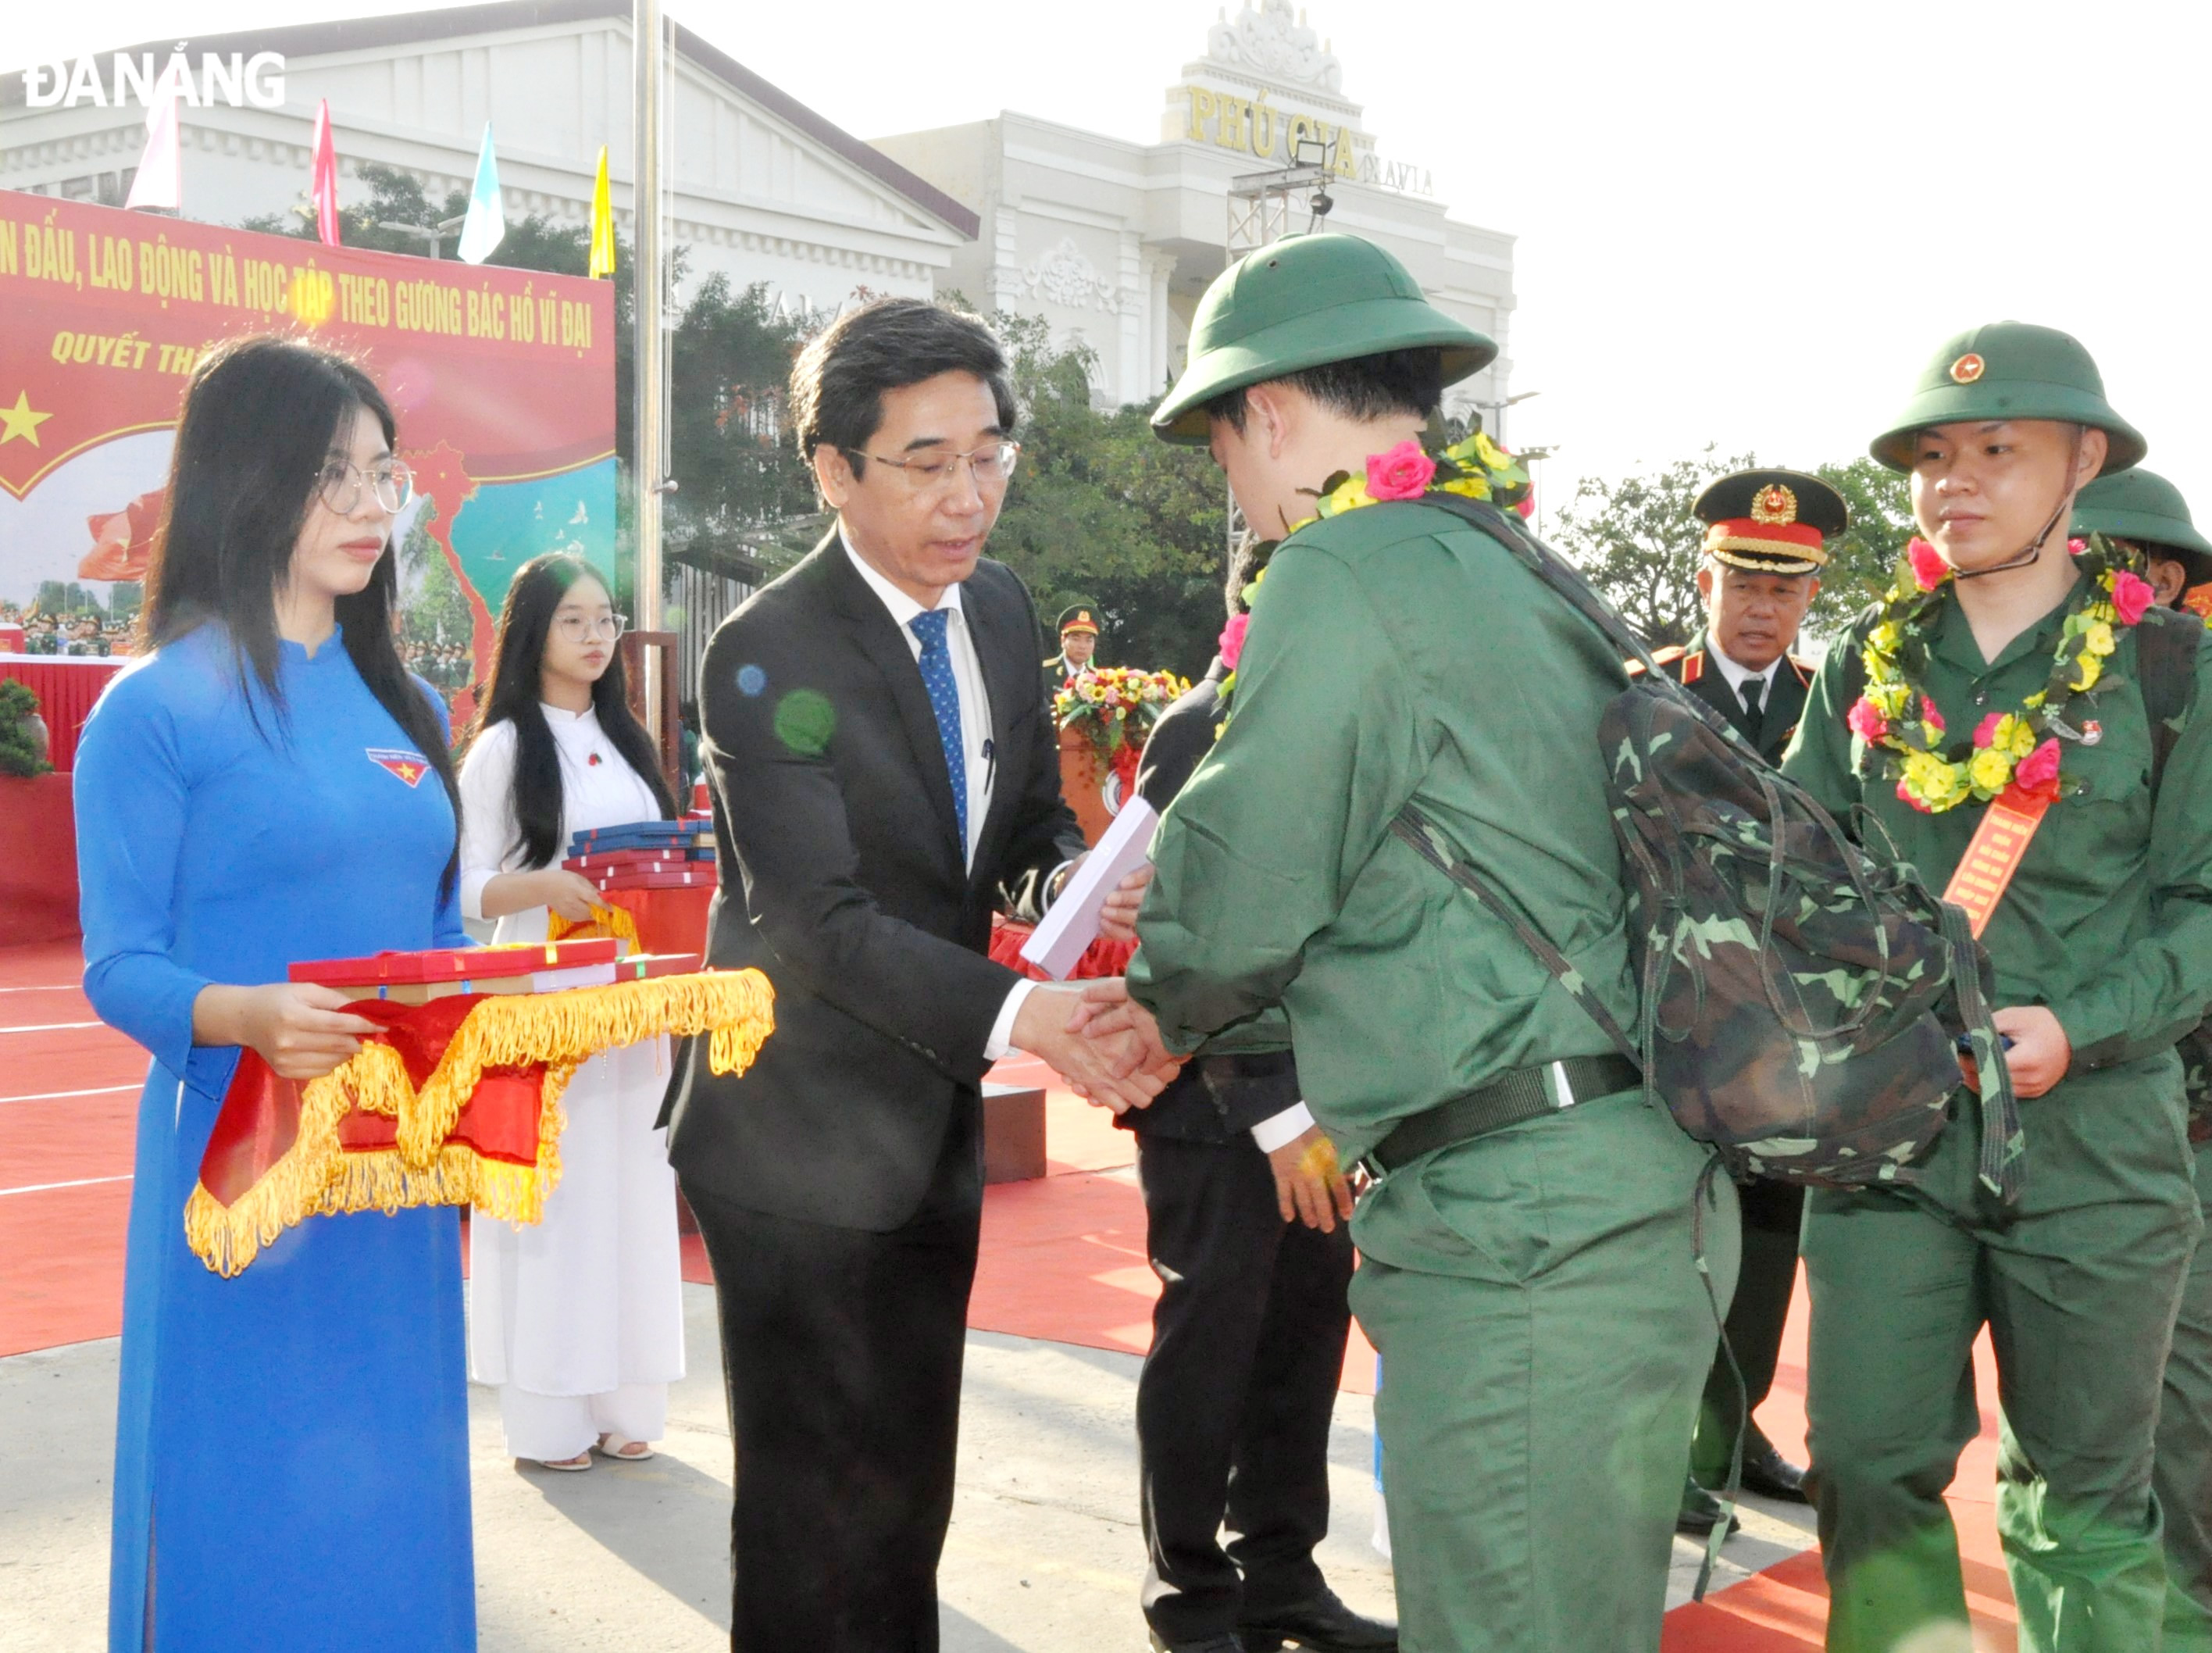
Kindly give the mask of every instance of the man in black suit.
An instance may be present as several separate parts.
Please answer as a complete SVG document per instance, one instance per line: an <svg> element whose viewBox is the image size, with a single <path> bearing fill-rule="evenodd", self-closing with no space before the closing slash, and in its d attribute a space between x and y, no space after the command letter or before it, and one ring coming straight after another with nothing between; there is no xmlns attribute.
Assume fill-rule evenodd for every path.
<svg viewBox="0 0 2212 1653"><path fill-rule="evenodd" d="M982 1187L979 1081L1009 1048L1033 1051L1109 1106L1144 1105L1166 1077L1137 1072L1134 1045L1071 1032L1075 990L1028 982L985 957L993 910L1003 902L1032 915L1083 843L1060 793L1055 738L1036 686L1037 622L1028 593L1004 565L979 559L1017 459L1014 400L999 342L979 321L917 300L883 300L843 316L799 355L788 401L799 441L838 524L820 546L718 627L702 661L700 702L722 882L708 920L711 965L763 969L776 989L776 1030L744 1076L714 1076L695 1050L671 1102L670 1155L714 1265L737 1460L732 1646L740 1653L933 1653L939 1644L935 1574L951 1505L965 1310L975 1262Z"/></svg>
<svg viewBox="0 0 2212 1653"><path fill-rule="evenodd" d="M1163 1653L1237 1653L1292 1639L1312 1653L1386 1653L1398 1645L1394 1627L1356 1614L1329 1589L1312 1554L1329 1528L1328 1443L1350 1325L1352 1193L1329 1144L1304 1104L1289 1049L1201 1049L1147 1109L1123 1112L1117 1121L1139 1135L1138 1176L1147 1212L1147 1256L1164 1285L1137 1395L1141 1520L1150 1560L1140 1600L1154 1648ZM1222 689L1228 666L1220 659L1164 714L1146 742L1137 794L1164 812L1212 746L1228 708ZM1128 939L1148 874L1139 872L1109 898L1104 933ZM1236 605L1253 568L1249 548L1232 564L1229 598Z"/></svg>
<svg viewBox="0 0 2212 1653"><path fill-rule="evenodd" d="M1654 656L1664 670L1723 714L1768 763L1778 764L1801 720L1814 667L1789 653L1819 586L1827 538L1848 526L1847 504L1832 486L1808 474L1754 469L1723 477L1704 491L1692 509L1707 528L1698 585L1706 606L1707 624L1686 648L1662 649ZM1802 1503L1802 1468L1787 1462L1749 1417L1769 1393L1796 1275L1803 1199L1801 1188L1756 1180L1740 1188L1743 1243L1738 1281L1724 1327L1746 1389L1743 1486L1767 1496ZM1709 1534L1721 1510L1713 1490L1725 1486L1739 1402L1723 1353L1708 1377L1678 1528L1693 1534Z"/></svg>

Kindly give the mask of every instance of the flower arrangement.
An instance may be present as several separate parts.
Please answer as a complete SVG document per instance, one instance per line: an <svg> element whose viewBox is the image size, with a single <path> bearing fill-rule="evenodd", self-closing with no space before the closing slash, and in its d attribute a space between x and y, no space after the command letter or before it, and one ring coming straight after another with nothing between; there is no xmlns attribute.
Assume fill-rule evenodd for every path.
<svg viewBox="0 0 2212 1653"><path fill-rule="evenodd" d="M1147 672L1128 667L1098 667L1081 672L1054 694L1054 711L1060 727L1079 727L1088 735L1102 760L1110 762L1122 747L1141 747L1143 738L1170 704L1190 686L1170 671Z"/></svg>
<svg viewBox="0 0 2212 1653"><path fill-rule="evenodd" d="M2069 544L2085 578L2065 616L2046 684L2013 710L1990 713L1964 742L1948 742L1945 721L1917 681L1928 665L1928 632L1956 573L1929 541L1912 539L1862 645L1865 690L1846 713L1846 722L1870 754L1882 751L1900 799L1923 813L1941 813L1971 801L1987 802L2011 790L2054 799L2061 795L2062 740L2095 744L2100 734L2094 721L2075 725L2069 718L2076 697L2094 692L2118 645L2118 629L2133 628L2155 600L2154 591L2101 535Z"/></svg>

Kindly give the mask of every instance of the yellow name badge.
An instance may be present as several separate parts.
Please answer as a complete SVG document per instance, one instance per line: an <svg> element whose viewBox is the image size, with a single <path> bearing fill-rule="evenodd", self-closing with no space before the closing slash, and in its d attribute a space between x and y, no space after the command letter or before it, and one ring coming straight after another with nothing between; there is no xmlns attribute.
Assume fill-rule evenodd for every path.
<svg viewBox="0 0 2212 1653"><path fill-rule="evenodd" d="M2014 785L1992 801L1944 891L1942 899L1962 908L1969 916L1972 935L1979 939L2056 796L2052 788L2028 792Z"/></svg>

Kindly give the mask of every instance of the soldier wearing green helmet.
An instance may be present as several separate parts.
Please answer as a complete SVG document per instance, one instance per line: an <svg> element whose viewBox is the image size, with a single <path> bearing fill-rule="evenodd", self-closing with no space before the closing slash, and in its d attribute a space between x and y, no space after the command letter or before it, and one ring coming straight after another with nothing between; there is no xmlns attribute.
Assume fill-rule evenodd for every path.
<svg viewBox="0 0 2212 1653"><path fill-rule="evenodd" d="M2153 1481L2164 1519L2169 1589L2163 1646L2166 1653L2200 1653L2212 1647L2212 1247L2200 1241L2186 1279L2164 1378L2156 1434ZM2072 531L2077 536L2103 534L2141 553L2160 604L2180 609L2191 588L2212 583L2212 546L2195 527L2188 506L2173 483L2140 467L2092 483L2077 498ZM2199 1205L2212 1200L2212 1023L2182 1041Z"/></svg>
<svg viewBox="0 0 2212 1653"><path fill-rule="evenodd" d="M2022 1122L2023 1194L2007 1209L1976 1182L1974 1074L1953 1098L1951 1122L1905 1190L1813 1193L1802 1241L1812 1310L1808 1398L1812 1486L1831 1597L1826 1647L1846 1653L1971 1646L1961 1565L1943 1491L1979 1424L1970 1349L1986 1324L1996 1351L2003 1427L1996 1503L2024 1653L2142 1653L2160 1648L2166 1582L2152 1448L2168 1340L2199 1228L2175 1042L2212 1000L2212 717L2188 717L2172 742L2154 735L2147 667L2167 659L2197 703L2212 708L2212 650L2175 628L2123 556L2069 556L2066 532L2087 485L2120 486L2146 444L2110 405L2089 353L2063 332L2006 321L1948 340L1872 453L1909 477L1920 533L1888 594L1830 647L1784 769L1841 819L1863 809L1903 859L1980 918ZM2023 833L1977 835L2000 804L2039 823Z"/></svg>
<svg viewBox="0 0 2212 1653"><path fill-rule="evenodd" d="M1164 439L1210 447L1255 533L1282 539L1252 606L1224 732L1164 816L1127 981L1133 1018L1172 1051L1286 1021L1309 1109L1344 1153L1379 1177L1357 1210L1353 1309L1384 1360L1377 1406L1402 1640L1408 1648L1534 1653L1656 1647L1689 1438L1717 1329L1693 1259L1694 1191L1707 1155L1644 1096L1638 1073L1509 927L1460 892L1389 830L1400 806L1413 802L1564 952L1616 1017L1635 1015L1624 889L1595 730L1627 676L1599 634L1496 539L1432 504L1364 509L1362 498L1417 499L1428 478L1416 444L1444 388L1492 359L1493 343L1435 308L1395 258L1361 239L1330 234L1289 239L1249 254L1213 283L1195 314L1188 368L1152 419ZM1723 1299L1735 1276L1735 1189L1722 1178L1706 1249Z"/></svg>

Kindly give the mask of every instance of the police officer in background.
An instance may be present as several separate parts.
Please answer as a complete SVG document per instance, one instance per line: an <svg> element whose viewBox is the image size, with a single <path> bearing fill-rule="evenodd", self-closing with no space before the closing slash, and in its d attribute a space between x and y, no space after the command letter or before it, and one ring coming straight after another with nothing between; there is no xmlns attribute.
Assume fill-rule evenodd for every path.
<svg viewBox="0 0 2212 1653"><path fill-rule="evenodd" d="M1076 605L1064 609L1058 619L1060 653L1042 662L1047 696L1060 690L1070 680L1092 666L1099 634L1096 607L1087 605Z"/></svg>
<svg viewBox="0 0 2212 1653"><path fill-rule="evenodd" d="M1705 489L1692 508L1706 530L1698 586L1706 606L1706 627L1684 648L1663 648L1654 656L1664 670L1721 714L1768 763L1778 763L1802 717L1813 668L1789 653L1820 585L1827 538L1847 526L1848 509L1839 493L1815 476L1762 468L1725 475ZM1745 1432L1741 1485L1752 1492L1803 1503L1802 1468L1785 1460L1749 1416L1769 1395L1796 1275L1803 1192L1794 1185L1756 1180L1740 1189L1743 1246L1737 1286L1724 1324L1742 1376ZM1735 1383L1724 1353L1716 1358L1703 1401L1677 1530L1708 1534L1722 1512L1713 1490L1725 1486L1739 1407Z"/></svg>

